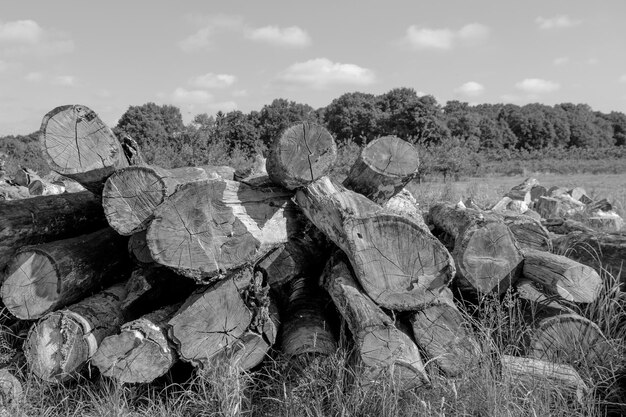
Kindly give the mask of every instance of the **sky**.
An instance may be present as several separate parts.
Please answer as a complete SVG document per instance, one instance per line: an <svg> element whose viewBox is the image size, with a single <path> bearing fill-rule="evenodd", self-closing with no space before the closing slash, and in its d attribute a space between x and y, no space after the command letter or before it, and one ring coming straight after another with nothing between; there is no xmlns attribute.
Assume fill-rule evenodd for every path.
<svg viewBox="0 0 626 417"><path fill-rule="evenodd" d="M95 111L112 127L129 106L150 102L178 105L187 124L197 114L238 109L244 112L259 110L276 98L284 98L320 108L346 92L381 94L398 87L411 87L421 94L432 94L443 106L448 99L472 103L585 103L602 112L626 110L626 0L589 1L585 0L430 0L240 1L177 1L111 0L103 2L73 1L0 0L0 135L27 134L39 129L44 114L62 104L84 104Z"/></svg>

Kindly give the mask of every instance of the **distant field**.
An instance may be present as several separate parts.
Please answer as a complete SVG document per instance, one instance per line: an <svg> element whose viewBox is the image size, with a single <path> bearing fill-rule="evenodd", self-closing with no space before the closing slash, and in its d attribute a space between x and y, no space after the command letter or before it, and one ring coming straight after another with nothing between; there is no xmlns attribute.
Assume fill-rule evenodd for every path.
<svg viewBox="0 0 626 417"><path fill-rule="evenodd" d="M569 175L541 174L523 176L498 176L479 178L468 178L460 181L447 183L439 182L428 182L421 184L411 184L410 189L422 206L427 206L436 201L457 201L471 197L480 205L487 205L495 203L512 187L522 182L530 176L539 180L540 184L549 187L554 185L572 188L577 186L585 189L590 197L595 200L605 198L611 202L622 216L626 214L626 174L573 174Z"/></svg>

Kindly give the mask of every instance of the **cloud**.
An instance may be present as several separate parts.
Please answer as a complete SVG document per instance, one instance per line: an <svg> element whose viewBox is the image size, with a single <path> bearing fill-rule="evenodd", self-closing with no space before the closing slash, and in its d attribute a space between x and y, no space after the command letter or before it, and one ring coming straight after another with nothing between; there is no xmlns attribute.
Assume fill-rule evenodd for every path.
<svg viewBox="0 0 626 417"><path fill-rule="evenodd" d="M485 87L481 84L473 81L470 81L465 83L459 87L455 89L455 93L456 92L463 94L467 96L474 97L481 95L484 91Z"/></svg>
<svg viewBox="0 0 626 417"><path fill-rule="evenodd" d="M184 88L180 87L176 88L172 96L173 100L178 103L191 104L206 104L212 102L214 98L212 94L206 91L202 90L188 90Z"/></svg>
<svg viewBox="0 0 626 417"><path fill-rule="evenodd" d="M31 82L39 82L43 80L44 76L44 74L40 72L29 72L24 78L26 81Z"/></svg>
<svg viewBox="0 0 626 417"><path fill-rule="evenodd" d="M535 21L538 25L540 29L550 29L569 28L578 25L583 21L579 20L572 19L566 15L559 15L549 18L545 18L541 16L537 17Z"/></svg>
<svg viewBox="0 0 626 417"><path fill-rule="evenodd" d="M64 86L73 86L75 83L75 77L70 75L65 75L61 76L57 76L53 78L53 84Z"/></svg>
<svg viewBox="0 0 626 417"><path fill-rule="evenodd" d="M249 30L246 35L248 39L259 42L264 42L278 46L295 47L305 47L311 44L311 39L307 32L296 26L281 28L274 26L266 26L260 28Z"/></svg>
<svg viewBox="0 0 626 417"><path fill-rule="evenodd" d="M208 74L201 75L194 77L189 80L189 84L195 87L208 89L215 88L222 88L227 87L232 85L236 82L236 78L234 75L226 74L222 74L206 73Z"/></svg>
<svg viewBox="0 0 626 417"><path fill-rule="evenodd" d="M624 74L620 76L618 80L621 83L626 83L626 74Z"/></svg>
<svg viewBox="0 0 626 417"><path fill-rule="evenodd" d="M72 52L74 48L74 42L65 34L52 29L44 29L36 22L32 20L16 20L18 21L0 22L0 53L8 55L29 55L46 56Z"/></svg>
<svg viewBox="0 0 626 417"><path fill-rule="evenodd" d="M536 78L527 78L515 84L516 88L530 94L538 94L549 93L560 89L560 84L555 82Z"/></svg>
<svg viewBox="0 0 626 417"><path fill-rule="evenodd" d="M179 42L179 47L186 52L191 52L199 50L208 50L214 43L214 37L219 33L226 31L240 31L243 27L243 22L242 18L238 16L222 15L215 15L202 17L194 16L188 16L188 20L193 24L201 27L193 34Z"/></svg>
<svg viewBox="0 0 626 417"><path fill-rule="evenodd" d="M237 104L233 101L226 101L220 102L216 101L214 95L207 91L203 90L189 90L178 86L170 96L170 99L186 111L195 114L206 112L212 114L216 113L218 111L228 112L238 108Z"/></svg>
<svg viewBox="0 0 626 417"><path fill-rule="evenodd" d="M433 49L448 50L453 48L458 42L462 42L470 44L476 44L488 38L491 32L490 28L482 24L476 23L471 23L462 27L456 31L446 28L436 29L421 27L416 25L412 25L406 30L405 40L410 45L417 49Z"/></svg>
<svg viewBox="0 0 626 417"><path fill-rule="evenodd" d="M567 57L558 57L553 60L553 64L558 66L559 65L563 65L569 62L569 58Z"/></svg>
<svg viewBox="0 0 626 417"><path fill-rule="evenodd" d="M9 66L5 61L1 60L0 61L0 72L1 72L5 71L8 67Z"/></svg>
<svg viewBox="0 0 626 417"><path fill-rule="evenodd" d="M278 78L289 83L307 85L313 88L317 88L321 89L330 86L328 85L344 84L358 85L362 86L372 84L375 80L375 74L370 69L364 68L354 64L345 64L333 62L326 58L318 58L303 62L294 64L290 66L280 74Z"/></svg>

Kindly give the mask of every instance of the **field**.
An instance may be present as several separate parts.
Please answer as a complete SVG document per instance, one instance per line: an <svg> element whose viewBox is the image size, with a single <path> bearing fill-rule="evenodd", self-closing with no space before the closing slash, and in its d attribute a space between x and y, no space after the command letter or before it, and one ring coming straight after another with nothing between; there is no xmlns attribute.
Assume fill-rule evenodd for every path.
<svg viewBox="0 0 626 417"><path fill-rule="evenodd" d="M533 385L522 385L499 375L499 358L501 354L516 354L521 339L525 336L523 327L519 323L519 305L508 297L501 303L486 298L470 318L485 353L476 366L459 379L433 377L432 388L398 391L388 380L382 380L378 385L366 387L351 383L356 377L350 367L350 349L345 332L340 335L341 349L333 356L324 360L316 358L302 368L289 363L276 352L259 369L251 373L239 372L236 364L218 365L204 370L188 381L183 377L190 375L188 367L183 366L149 386L117 386L113 383L99 378L88 378L66 386L44 385L22 369L22 376L26 380L24 401L0 412L0 416L190 416L462 416L617 416L626 414L626 327L626 301L610 275L605 275L606 287L600 299L581 312L598 323L611 343L603 364L578 364L578 370L589 385L589 391L577 393L547 380ZM483 207L495 203L511 187L523 181L525 176L470 178L459 182L412 184L411 189L423 209L436 200L456 201L470 197ZM626 175L580 175L535 175L541 184L547 186L584 187L593 199L608 198L624 216L626 207Z"/></svg>

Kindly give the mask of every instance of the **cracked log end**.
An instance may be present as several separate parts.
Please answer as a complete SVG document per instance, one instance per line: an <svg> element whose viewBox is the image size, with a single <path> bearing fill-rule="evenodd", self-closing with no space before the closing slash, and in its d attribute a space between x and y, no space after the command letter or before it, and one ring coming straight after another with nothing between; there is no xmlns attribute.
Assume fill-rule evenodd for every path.
<svg viewBox="0 0 626 417"><path fill-rule="evenodd" d="M337 147L333 137L323 126L314 123L304 122L288 127L273 143L267 163L267 172L272 181L289 189L293 189L304 186L327 174L334 164L337 156Z"/></svg>
<svg viewBox="0 0 626 417"><path fill-rule="evenodd" d="M400 191L410 181L418 175L419 159L417 149L409 143L395 136L386 136L374 140L366 146L353 166L344 182L345 187L364 195L379 204L383 204Z"/></svg>

